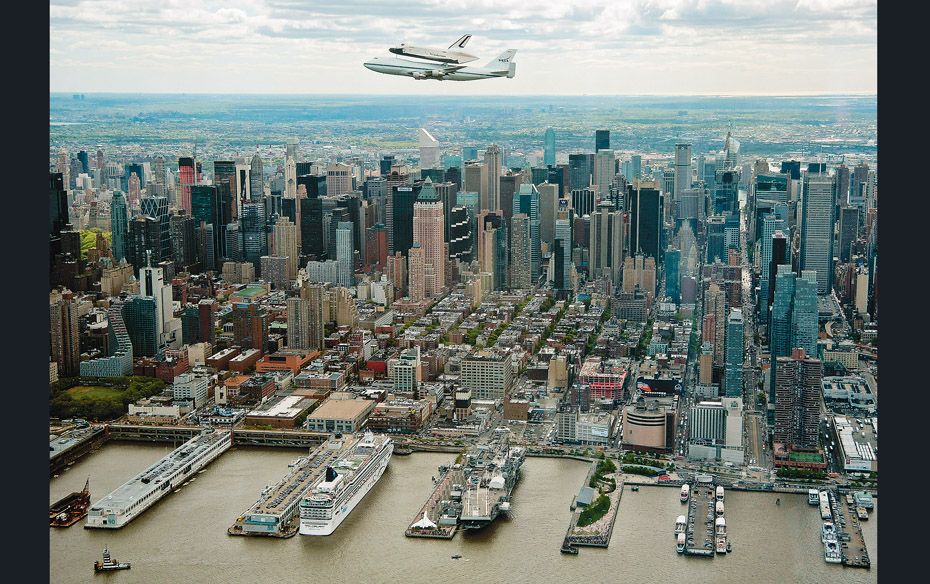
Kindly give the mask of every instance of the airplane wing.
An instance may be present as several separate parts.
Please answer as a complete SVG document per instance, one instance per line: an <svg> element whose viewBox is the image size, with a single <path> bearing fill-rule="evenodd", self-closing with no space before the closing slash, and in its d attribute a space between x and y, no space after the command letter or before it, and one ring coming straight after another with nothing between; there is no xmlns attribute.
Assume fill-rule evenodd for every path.
<svg viewBox="0 0 930 584"><path fill-rule="evenodd" d="M449 50L457 48L464 48L466 44L470 39L473 35L467 34L464 35L451 45L448 48Z"/></svg>
<svg viewBox="0 0 930 584"><path fill-rule="evenodd" d="M441 67L427 71L420 72L416 71L410 73L410 75L416 79L427 79L432 78L441 80L444 76L464 68L468 65L445 65Z"/></svg>

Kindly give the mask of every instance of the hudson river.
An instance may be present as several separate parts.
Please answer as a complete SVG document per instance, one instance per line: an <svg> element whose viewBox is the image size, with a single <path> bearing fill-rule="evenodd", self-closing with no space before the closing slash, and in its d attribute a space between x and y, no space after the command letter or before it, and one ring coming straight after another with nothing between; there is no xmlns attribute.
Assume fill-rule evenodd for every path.
<svg viewBox="0 0 930 584"><path fill-rule="evenodd" d="M227 536L226 528L255 501L263 487L279 480L302 451L246 448L228 451L177 493L170 494L121 530L85 530L82 522L66 529L50 529L51 583L95 581L92 564L108 544L115 559L132 563L132 569L98 577L108 582L177 582L215 584L222 582L331 582L376 583L402 581L411 583L460 582L643 582L864 583L877 581L877 508L863 524L872 570L847 568L824 562L818 508L807 505L806 496L779 494L782 504L775 506L776 495L727 491L726 516L733 552L710 559L677 555L673 533L675 518L684 511L677 489L653 487L624 492L609 549L581 548L578 556L565 556L558 551L571 513L568 507L586 475L587 465L571 460L528 458L523 467L523 475L514 492L512 519L503 518L477 535L459 533L452 541L405 538L403 532L432 489L431 477L437 474L437 466L452 461L453 455L425 453L393 457L385 475L332 536L321 538L298 536L286 540ZM93 503L171 450L170 446L110 443L50 482L50 503L81 487L89 476Z"/></svg>

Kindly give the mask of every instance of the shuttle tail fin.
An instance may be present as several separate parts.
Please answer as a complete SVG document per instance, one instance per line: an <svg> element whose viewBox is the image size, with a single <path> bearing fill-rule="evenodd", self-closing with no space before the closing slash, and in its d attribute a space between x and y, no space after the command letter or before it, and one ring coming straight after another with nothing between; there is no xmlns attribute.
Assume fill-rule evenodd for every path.
<svg viewBox="0 0 930 584"><path fill-rule="evenodd" d="M463 49L472 36L473 35L467 34L461 37L447 48L450 50L457 49Z"/></svg>

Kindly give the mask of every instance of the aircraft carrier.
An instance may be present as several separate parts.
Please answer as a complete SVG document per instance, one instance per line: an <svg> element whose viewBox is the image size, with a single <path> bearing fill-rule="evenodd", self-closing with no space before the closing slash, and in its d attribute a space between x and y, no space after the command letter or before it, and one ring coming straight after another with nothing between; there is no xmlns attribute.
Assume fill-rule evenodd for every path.
<svg viewBox="0 0 930 584"><path fill-rule="evenodd" d="M488 443L475 445L465 456L463 472L465 483L462 495L462 509L459 519L459 524L464 530L480 529L492 523L500 513L509 511L511 503L510 498L513 488L520 477L520 470L525 457L524 448L510 446L508 433L503 433L494 438Z"/></svg>

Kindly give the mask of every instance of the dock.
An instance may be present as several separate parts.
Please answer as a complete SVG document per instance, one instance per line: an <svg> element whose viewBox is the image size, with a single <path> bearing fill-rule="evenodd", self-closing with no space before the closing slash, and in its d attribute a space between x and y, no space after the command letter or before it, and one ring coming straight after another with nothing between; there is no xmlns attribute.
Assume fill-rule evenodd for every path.
<svg viewBox="0 0 930 584"><path fill-rule="evenodd" d="M841 550L842 564L849 567L870 568L871 563L869 558L861 528L861 524L856 512L855 503L849 504L843 496L831 491L830 494L832 510Z"/></svg>
<svg viewBox="0 0 930 584"><path fill-rule="evenodd" d="M464 476L461 464L454 464L445 469L436 480L436 485L432 493L405 530L405 536L412 537L442 539L452 539L457 531L458 527L458 519L461 509L461 498L464 487Z"/></svg>
<svg viewBox="0 0 930 584"><path fill-rule="evenodd" d="M562 553L577 554L577 547L593 547L608 548L624 487L624 479L622 474L619 470L612 474L605 475L605 479L614 479L615 487L608 495L610 502L610 507L605 515L590 525L582 527L577 526L582 511L580 497L576 497L572 504L573 513L561 547ZM591 465L579 495L590 489L589 484L596 470L597 464L596 462ZM600 495L599 491L595 490L591 494L592 500Z"/></svg>
<svg viewBox="0 0 930 584"><path fill-rule="evenodd" d="M55 476L82 457L103 445L108 439L107 427L102 425L93 425L89 427L72 429L49 441L50 449L50 477Z"/></svg>
<svg viewBox="0 0 930 584"><path fill-rule="evenodd" d="M313 450L309 455L299 458L292 463L290 471L276 484L265 488L256 502L228 528L227 533L231 535L288 538L298 534L300 518L299 504L303 497L319 477L325 472L327 467L338 459L352 443L347 440L329 441Z"/></svg>
<svg viewBox="0 0 930 584"><path fill-rule="evenodd" d="M715 555L714 537L715 519L715 488L713 482L695 481L691 486L688 504L687 524L685 532L686 536L686 542L685 553L689 555L712 557Z"/></svg>

